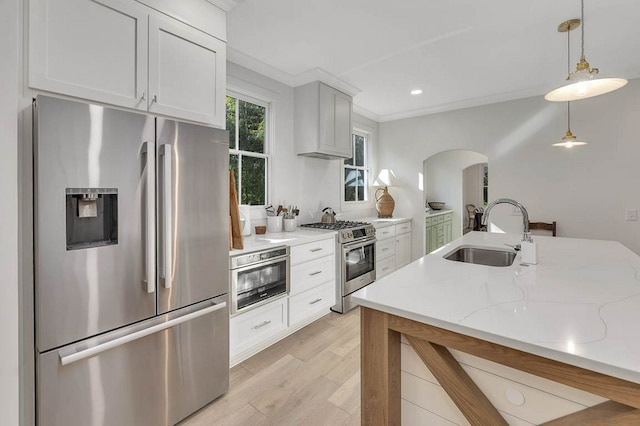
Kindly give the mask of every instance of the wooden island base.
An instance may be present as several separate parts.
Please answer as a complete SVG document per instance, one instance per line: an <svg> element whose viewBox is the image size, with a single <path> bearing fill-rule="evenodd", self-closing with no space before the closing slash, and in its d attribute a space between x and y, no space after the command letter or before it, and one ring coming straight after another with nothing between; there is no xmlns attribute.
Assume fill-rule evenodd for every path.
<svg viewBox="0 0 640 426"><path fill-rule="evenodd" d="M363 425L401 425L401 361L401 335L403 335L471 425L507 425L506 421L471 379L447 349L454 349L610 399L611 400L546 423L546 425L640 425L640 384L635 383L496 344L365 307L361 307L361 419Z"/></svg>

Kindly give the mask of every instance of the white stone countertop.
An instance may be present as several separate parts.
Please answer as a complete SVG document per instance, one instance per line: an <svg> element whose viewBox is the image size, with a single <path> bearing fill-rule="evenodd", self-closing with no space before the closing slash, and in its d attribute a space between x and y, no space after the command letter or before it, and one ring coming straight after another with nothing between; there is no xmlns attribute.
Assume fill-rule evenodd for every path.
<svg viewBox="0 0 640 426"><path fill-rule="evenodd" d="M533 236L538 248L537 265L524 266L520 264L520 253L510 267L490 267L447 260L442 257L462 245L486 246L507 249L504 244L517 244L522 235L479 232L471 232L356 292L353 297L361 305L545 357L634 382L640 382L640 257L618 242L610 241Z"/></svg>
<svg viewBox="0 0 640 426"><path fill-rule="evenodd" d="M410 222L412 219L408 217L396 217L388 218L368 217L357 219L358 220L371 223L376 228L394 225L402 223Z"/></svg>
<svg viewBox="0 0 640 426"><path fill-rule="evenodd" d="M284 245L289 246L293 246L326 239L335 239L337 231L317 230L309 230L298 227L295 231L291 232L269 233L258 235L254 234L243 237L243 243L244 247L242 250L236 249L230 250L229 255L232 256Z"/></svg>
<svg viewBox="0 0 640 426"><path fill-rule="evenodd" d="M430 217L444 214L453 212L453 210L449 209L435 210L431 209L427 211L425 211L425 215L428 217Z"/></svg>

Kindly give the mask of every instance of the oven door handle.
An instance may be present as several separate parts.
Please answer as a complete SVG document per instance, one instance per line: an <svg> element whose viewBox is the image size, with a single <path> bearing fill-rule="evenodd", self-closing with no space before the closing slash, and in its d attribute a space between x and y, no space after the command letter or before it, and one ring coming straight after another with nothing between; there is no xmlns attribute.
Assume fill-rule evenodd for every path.
<svg viewBox="0 0 640 426"><path fill-rule="evenodd" d="M243 272L250 269L254 269L278 263L284 262L286 263L287 271L289 271L289 266L290 258L287 254L285 256L273 258L268 260L263 261L254 263L240 267L231 269L232 272Z"/></svg>
<svg viewBox="0 0 640 426"><path fill-rule="evenodd" d="M375 244L376 240L375 236L374 238L369 238L363 241L358 241L353 243L343 244L342 249L343 249L343 253L345 253L350 250L358 248L367 246L373 244Z"/></svg>

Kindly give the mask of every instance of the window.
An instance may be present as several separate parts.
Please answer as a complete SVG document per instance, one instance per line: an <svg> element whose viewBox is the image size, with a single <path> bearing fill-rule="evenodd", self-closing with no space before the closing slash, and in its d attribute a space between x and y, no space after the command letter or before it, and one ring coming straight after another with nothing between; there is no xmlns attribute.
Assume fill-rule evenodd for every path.
<svg viewBox="0 0 640 426"><path fill-rule="evenodd" d="M230 169L233 170L240 204L255 205L263 205L267 204L268 170L270 159L267 136L268 104L240 96L226 96L226 127L229 132L230 164Z"/></svg>
<svg viewBox="0 0 640 426"><path fill-rule="evenodd" d="M367 152L368 135L358 132L354 132L352 139L352 157L344 161L343 169L344 183L344 202L362 202L368 200L368 187L367 183L369 179L368 174L369 174Z"/></svg>

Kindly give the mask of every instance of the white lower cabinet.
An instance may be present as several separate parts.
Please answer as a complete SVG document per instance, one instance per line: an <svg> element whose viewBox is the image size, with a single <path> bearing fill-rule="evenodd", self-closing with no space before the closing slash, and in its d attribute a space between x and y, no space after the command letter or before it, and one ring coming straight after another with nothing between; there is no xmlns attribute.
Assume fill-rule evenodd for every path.
<svg viewBox="0 0 640 426"><path fill-rule="evenodd" d="M235 365L328 313L331 307L335 305L336 292L335 237L290 247L290 287L288 296L232 317L230 321L230 365Z"/></svg>
<svg viewBox="0 0 640 426"><path fill-rule="evenodd" d="M411 231L412 227L411 222L404 222L393 225L384 222L381 224L376 224L376 279L382 278L395 270L407 265L411 260Z"/></svg>
<svg viewBox="0 0 640 426"><path fill-rule="evenodd" d="M289 325L293 326L303 321L320 313L324 313L328 312L329 308L335 304L335 286L333 282L328 282L312 289L296 295L289 298Z"/></svg>
<svg viewBox="0 0 640 426"><path fill-rule="evenodd" d="M452 354L471 378L510 425L537 425L603 402L604 398L489 361L456 351L451 350ZM467 421L410 345L403 343L401 347L401 387L403 425L442 424L469 425ZM440 419L435 422L430 422L434 415Z"/></svg>
<svg viewBox="0 0 640 426"><path fill-rule="evenodd" d="M405 233L396 236L395 243L395 251L396 269L400 268L410 263L411 253L411 233Z"/></svg>
<svg viewBox="0 0 640 426"><path fill-rule="evenodd" d="M230 358L241 356L245 352L251 352L260 350L269 345L269 341L283 331L287 329L288 325L287 310L288 307L287 298L280 298L275 301L230 318Z"/></svg>
<svg viewBox="0 0 640 426"><path fill-rule="evenodd" d="M376 279L379 279L389 274L395 270L395 256L391 256L380 260L376 260Z"/></svg>

